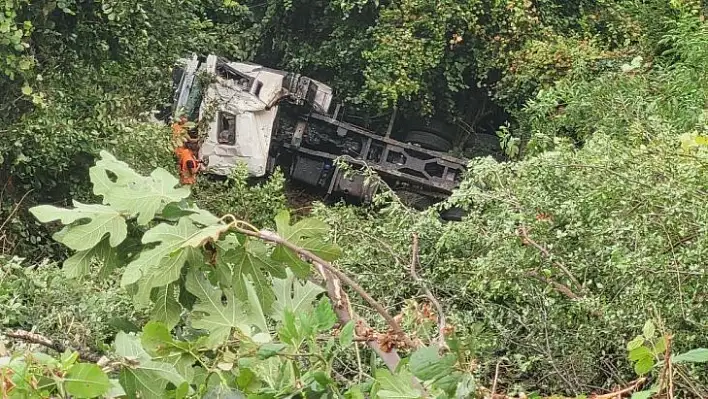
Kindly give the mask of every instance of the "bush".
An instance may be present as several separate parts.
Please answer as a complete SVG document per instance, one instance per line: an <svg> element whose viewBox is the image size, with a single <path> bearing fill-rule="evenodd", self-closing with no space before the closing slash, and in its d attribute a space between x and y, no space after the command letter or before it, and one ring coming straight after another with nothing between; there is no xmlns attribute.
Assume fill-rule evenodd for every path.
<svg viewBox="0 0 708 399"><path fill-rule="evenodd" d="M596 77L563 78L553 83L552 87L539 92L535 99L530 100L521 111L516 113L518 125L517 134L531 139L526 153L536 153L553 147L553 137L568 137L580 143L595 133L612 135L619 139L632 141L636 145L652 140L663 132L671 132L677 135L695 129L706 129L706 114L705 105L708 100L708 78L705 73L705 65L708 60L708 27L695 16L689 15L667 25L667 32L662 36L663 56L653 58L651 54L636 57L630 62L615 62L609 72Z"/></svg>
<svg viewBox="0 0 708 399"><path fill-rule="evenodd" d="M606 136L596 135L580 151L568 146L513 164L500 164L490 160L475 161L462 187L454 195L450 202L467 207L471 212L462 223L442 224L432 212L407 216L397 211L378 217L359 209L318 207L316 213L332 224L336 242L344 249L341 265L358 276L364 286L395 308L403 298L416 296L418 290L408 274L410 238L413 231L421 234L421 272L459 323L458 329L480 322L494 338L478 349L501 351L512 365L508 372L527 387L547 391L583 392L634 375L627 366L624 345L648 318L658 314L682 342L679 350L707 344L704 321L708 318L708 309L700 298L708 281L704 260L708 253L705 231L708 215L701 199L708 185L705 180L705 155L678 153L679 139L668 134L641 148L630 148Z"/></svg>
<svg viewBox="0 0 708 399"><path fill-rule="evenodd" d="M203 177L198 180L198 184L194 189L194 199L199 206L218 215L232 214L240 219L251 221L257 225L271 227L273 219L279 211L286 208L286 200L284 192L284 176L279 170L271 176L258 182L253 181L254 179L249 178L247 169L244 164L239 164L226 179Z"/></svg>
<svg viewBox="0 0 708 399"><path fill-rule="evenodd" d="M0 320L0 329L19 329L33 330L50 338L67 343L76 348L91 348L103 350L106 344L110 343L117 332L132 325L141 325L146 318L145 314L135 308L129 295L118 286L115 275L102 279L97 278L80 280L68 278L56 264L46 262L29 266L18 258L0 258L0 306L3 310Z"/></svg>

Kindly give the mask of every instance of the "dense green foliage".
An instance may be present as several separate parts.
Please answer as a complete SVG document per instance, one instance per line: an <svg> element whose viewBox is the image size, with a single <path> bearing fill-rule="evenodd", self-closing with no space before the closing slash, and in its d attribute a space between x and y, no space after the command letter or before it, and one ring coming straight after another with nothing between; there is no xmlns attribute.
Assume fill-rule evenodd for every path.
<svg viewBox="0 0 708 399"><path fill-rule="evenodd" d="M41 204L30 211L43 223L57 221L66 226L53 237L76 252L63 264L66 274L78 279L91 276L90 263L95 259L101 262L98 277L118 268L121 286L131 292L136 305L150 308L150 321L137 336L120 331L110 353L118 380L112 383L97 365L63 365L71 355L63 354L60 365L69 369L42 388L26 387L14 377L30 372L26 367L35 365L28 359L10 357L8 368L0 368L0 372L13 372L10 384L0 380L2 390L18 396L25 392L91 397L101 396L156 397L245 394L251 397L274 398L289 395L362 396L362 389L379 398L421 397L424 390L442 397L463 397L476 392L472 374L455 370L465 370L456 352L440 357L437 347L420 347L411 355L409 367L387 370L372 361L366 386L334 381L334 367L342 352L352 347L357 321L339 322L338 333L332 329L339 321L328 298L318 298L324 289L308 279L311 266L300 258L309 252L316 254L319 267L341 256L338 246L326 241L328 226L315 219L305 219L292 223L286 210L275 216L276 232L265 233L230 215L221 219L189 202L189 188L176 187L178 180L160 168L143 177L105 151L90 171L94 192L103 197L102 204L85 204L75 201L73 209ZM125 256L129 226L149 226L129 255ZM423 385L409 386L414 375ZM169 332L177 326L179 333L176 339ZM110 391L116 383L121 391ZM284 242L299 246L298 251ZM283 242L271 238L275 233ZM274 244L270 249L264 241Z"/></svg>
<svg viewBox="0 0 708 399"><path fill-rule="evenodd" d="M286 199L284 193L284 178L280 170L264 181L254 182L249 180L247 169L242 165L233 171L231 176L224 180L215 181L203 179L194 190L198 205L217 214L232 214L240 219L249 221L260 226L272 227L273 221L278 211L286 208Z"/></svg>
<svg viewBox="0 0 708 399"><path fill-rule="evenodd" d="M141 377L154 378L172 395L202 394L224 381L248 394L290 393L306 384L313 392L377 392L384 397L417 397L400 374L380 374L331 328L331 310L325 302L309 301L308 311L290 321L272 311L283 298L268 291L288 278L287 261L253 239L231 260L251 259L250 266L230 276L256 278L258 302L272 342L238 342L246 352L212 349L224 333L211 329L208 340L195 338L193 328L214 327L203 297L171 298L161 313L147 305L176 292L191 293L188 270L206 271L213 293L229 298L219 306L234 310L254 306L246 280L213 272L198 255L209 249L166 246L159 229L178 229L185 198L217 216L228 214L282 234L285 223L275 221L286 202L281 175L252 187L241 170L225 182L202 179L191 194L172 185L147 206L118 200L113 211L80 205L96 226L107 222L115 233L105 240L67 232L51 236L58 229L38 223L27 210L32 205L99 204L111 192L92 189L89 171L104 149L156 182L172 182L169 171L173 166L166 127L149 122L148 113L170 101L169 65L187 52L214 53L305 73L333 85L339 97L373 115L395 104L407 119L423 115L459 122L458 144L475 142L471 131L500 131L512 163L473 159L463 185L443 207L456 204L471 211L461 223L442 223L433 210L420 213L404 207L391 193L382 193L373 208L315 205L312 214L324 222L319 239L343 249L335 264L352 275L393 313L403 313L405 330L431 338L414 315L425 300L409 272L412 233L420 235L420 275L442 304L459 341L454 360L437 359L438 371L464 370L454 390L488 386L509 394L536 392L574 395L611 389L646 373L654 384L664 369L663 334L673 333L673 353L708 346L705 299L708 215L705 211L708 120L708 37L704 3L696 0L598 1L523 0L407 1L179 1L103 0L94 2L6 0L0 24L0 254L21 254L26 267L49 257L50 263L24 269L17 261L1 260L0 301L2 328L33 328L51 338L149 364L169 357L179 368L157 371L125 364L114 367L125 387ZM686 397L707 397L708 373L701 350L675 357L677 392ZM40 356L28 375L42 375L47 367L59 375L93 374L96 392L109 390L103 372L78 366L67 353L59 362ZM82 396L68 380L58 376L50 392ZM156 336L172 349L166 354L153 347ZM383 331L384 323L362 311L370 324ZM192 372L179 361L186 357L199 364ZM76 227L78 214L67 212L65 222ZM425 381L411 357L409 371ZM290 369L261 371L270 362ZM52 266L71 255L60 274ZM124 165L119 168L130 179L141 180ZM117 166L105 156L97 167ZM185 225L183 233L205 227ZM140 261L149 251L156 259ZM365 303L352 296L356 309Z"/></svg>
<svg viewBox="0 0 708 399"><path fill-rule="evenodd" d="M98 279L90 284L69 277L55 264L43 264L30 268L18 259L0 259L0 306L3 310L0 326L4 328L21 328L29 330L34 329L48 334L54 339L59 339L77 348L103 349L112 342L115 334L130 325L141 325L146 319L146 315L135 309L128 294L120 289L113 279Z"/></svg>
<svg viewBox="0 0 708 399"><path fill-rule="evenodd" d="M406 276L411 232L420 233L426 276L458 319L460 329L479 323L485 330L479 343L480 355L502 349L511 360L518 377L529 376L531 385L544 374L549 387L562 387L571 391L603 384L609 379L628 373L623 353L624 342L643 322L657 312L686 345L706 345L707 316L702 297L706 283L704 229L706 215L701 204L705 188L705 159L680 153L678 138L659 139L644 148L630 149L600 135L590 138L581 152L565 146L511 166L479 161L466 184L453 198L456 203L468 204L471 214L462 223L440 224L432 211L426 219L414 214L402 219L402 211L392 208L388 217L359 216L360 211L319 208L319 213L337 230L337 240L346 254L340 263L362 277L368 289L390 298L389 305L417 294L416 286L399 284ZM574 300L544 281L548 279L565 285L582 298ZM547 250L550 257L525 241L520 229L527 229L529 238ZM563 271L565 266L580 284ZM557 369L574 371L558 374Z"/></svg>
<svg viewBox="0 0 708 399"><path fill-rule="evenodd" d="M231 395L266 398L296 395L346 397L362 397L364 393L373 398L475 397L487 391L477 384L476 367L468 355L477 348L465 332L441 331L448 353L440 354L441 348L426 339L426 328L432 327L426 310L402 313L403 326L412 326L418 342L406 362L379 366L374 357L366 369L358 361L359 379L366 373L366 380L356 382L338 374L337 362L347 370L347 357L343 356L352 346L354 338L366 338L359 320L341 320L341 312L353 313L340 303L343 293L328 283L327 297L317 298L326 290L309 279L310 267L304 260L312 261L326 283L335 276L358 294L362 292L328 264L342 255L338 245L327 241L329 229L323 222L310 217L293 223L285 210L275 216L276 232L260 230L230 215L221 219L189 202L189 189L176 187L178 180L159 167L148 176L140 175L105 151L90 172L94 192L103 197L102 204L85 204L75 201L73 209L41 204L30 211L43 223L57 221L66 226L53 237L76 252L63 264L65 273L75 279L100 278L117 269L121 286L131 293L135 306L150 308L150 320L138 334L119 331L104 363L106 371L94 364L76 363L77 355L67 350L59 359L30 354L8 356L0 366L0 389L16 398L25 395L87 397L153 397ZM650 374L663 360L678 368L708 362L708 349L697 349L669 358L671 336L657 336L653 323L645 323L640 337L633 338L627 347L637 375ZM5 277L25 273L12 262L3 267L3 290L17 289L25 280ZM128 242L128 228L135 225L149 227L137 244ZM514 287L496 284L507 298L533 292L533 286L517 292ZM562 306L550 295L539 296L544 316L552 313L545 307ZM576 320L585 320L582 300L580 305L564 308L568 312L577 311ZM644 393L665 390L665 385L658 382ZM396 335L378 336L379 346L388 338L397 341ZM536 322L554 334L545 318ZM568 390L585 389L578 379ZM618 317L626 317L619 306L612 307ZM91 272L92 260L99 261L99 270ZM605 317L603 308L594 316ZM553 280L551 270L542 273ZM518 212L516 199L509 200ZM562 354L572 361L574 354ZM550 343L546 338L551 363ZM481 301L495 298L480 296ZM593 289L602 285L596 280Z"/></svg>

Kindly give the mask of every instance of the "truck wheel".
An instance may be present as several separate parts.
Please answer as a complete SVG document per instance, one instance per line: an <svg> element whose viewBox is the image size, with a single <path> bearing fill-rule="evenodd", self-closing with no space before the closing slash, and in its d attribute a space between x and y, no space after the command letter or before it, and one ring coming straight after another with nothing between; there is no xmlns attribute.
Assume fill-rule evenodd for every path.
<svg viewBox="0 0 708 399"><path fill-rule="evenodd" d="M409 207L413 208L417 210L422 211L428 208L433 204L430 198L422 194L416 192L404 190L398 190L394 193L398 196L402 203Z"/></svg>
<svg viewBox="0 0 708 399"><path fill-rule="evenodd" d="M459 207L454 207L440 212L440 219L447 221L460 221L468 214L465 210Z"/></svg>
<svg viewBox="0 0 708 399"><path fill-rule="evenodd" d="M431 133L450 142L454 142L457 137L457 127L453 124L448 123L438 119L433 119L433 120L421 122L410 126L412 130L422 131Z"/></svg>
<svg viewBox="0 0 708 399"><path fill-rule="evenodd" d="M414 144L417 144L424 148L435 151L444 152L449 152L452 148L452 143L449 141L433 133L425 131L413 130L407 133L403 141Z"/></svg>

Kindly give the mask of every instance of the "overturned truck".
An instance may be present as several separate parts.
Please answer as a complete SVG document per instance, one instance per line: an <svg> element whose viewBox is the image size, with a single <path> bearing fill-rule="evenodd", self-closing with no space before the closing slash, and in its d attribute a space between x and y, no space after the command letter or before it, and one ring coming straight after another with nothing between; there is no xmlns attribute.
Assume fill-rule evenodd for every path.
<svg viewBox="0 0 708 399"><path fill-rule="evenodd" d="M378 188L377 179L370 179L365 171L374 171L411 206L421 209L448 196L461 180L467 160L446 153L451 149L451 133L424 124L413 128L397 126L395 110L378 132L364 127L348 118L342 104L333 104L332 89L323 83L298 74L272 69L246 62L234 62L212 55L205 57L193 56L175 68L173 79L175 86L172 116L185 116L190 121L199 121L201 134L198 156L208 174L228 175L238 163L245 163L250 176L263 178L280 166L290 178L327 194L339 195L363 203L369 202ZM448 212L447 218L457 219L459 212Z"/></svg>

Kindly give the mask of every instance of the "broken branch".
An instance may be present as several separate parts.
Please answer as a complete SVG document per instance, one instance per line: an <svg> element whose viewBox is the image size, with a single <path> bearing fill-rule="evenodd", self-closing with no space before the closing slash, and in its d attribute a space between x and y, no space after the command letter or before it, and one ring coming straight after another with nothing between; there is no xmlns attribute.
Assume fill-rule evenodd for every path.
<svg viewBox="0 0 708 399"><path fill-rule="evenodd" d="M419 238L417 233L413 233L413 239L411 260L410 267L410 273L412 277L420 286L428 300L435 306L438 316L438 335L437 339L439 348L447 349L444 332L446 327L446 320L443 308L437 299L428 288L423 279L418 276L416 269L417 265L419 262L418 258L419 254Z"/></svg>
<svg viewBox="0 0 708 399"><path fill-rule="evenodd" d="M61 353L65 352L67 349L78 352L79 358L85 361L96 363L102 362L105 357L99 354L83 350L77 350L69 347L60 342L54 341L42 335L23 330L16 330L8 332L4 334L8 337L31 343L38 344Z"/></svg>
<svg viewBox="0 0 708 399"><path fill-rule="evenodd" d="M623 395L634 391L646 381L646 378L641 378L636 380L629 386L620 390L605 394L600 395L596 395L590 396L590 399L608 399L621 398Z"/></svg>
<svg viewBox="0 0 708 399"><path fill-rule="evenodd" d="M325 282L328 296L333 303L333 306L339 320L342 325L347 324L350 320L354 320L356 334L360 339L364 339L367 346L375 352L393 373L401 360L395 349L388 352L382 348L377 339L368 337L367 332L371 330L365 321L357 317L350 309L348 295L342 289L338 279L334 276L320 264L315 264L318 270Z"/></svg>
<svg viewBox="0 0 708 399"><path fill-rule="evenodd" d="M319 265L338 279L350 287L359 295L383 317L394 332L399 335L407 347L415 347L414 343L401 328L399 324L386 310L383 306L366 292L361 286L348 276L335 267L329 262L307 250L289 242L274 233L266 231L259 231L249 230L239 227L237 222L233 222L232 226L235 230L243 234L276 244L282 245L308 260L315 265Z"/></svg>

